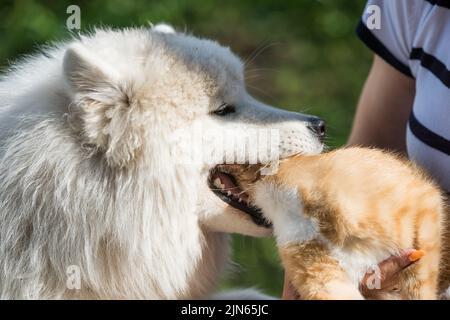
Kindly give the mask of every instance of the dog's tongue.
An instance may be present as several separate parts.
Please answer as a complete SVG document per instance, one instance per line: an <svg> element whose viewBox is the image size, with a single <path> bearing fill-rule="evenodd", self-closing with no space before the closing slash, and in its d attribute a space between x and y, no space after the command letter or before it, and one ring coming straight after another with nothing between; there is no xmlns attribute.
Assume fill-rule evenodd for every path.
<svg viewBox="0 0 450 320"><path fill-rule="evenodd" d="M236 186L229 176L226 174L220 172L215 175L216 180L218 178L223 186L223 190L224 189L231 191L233 193L234 189L236 189Z"/></svg>
<svg viewBox="0 0 450 320"><path fill-rule="evenodd" d="M233 181L232 178L228 175L224 173L220 172L219 172L214 175L214 180L219 178L221 185L222 183L222 189L228 192L228 190L232 194L239 197L243 200L247 201L248 197L248 196L239 189Z"/></svg>

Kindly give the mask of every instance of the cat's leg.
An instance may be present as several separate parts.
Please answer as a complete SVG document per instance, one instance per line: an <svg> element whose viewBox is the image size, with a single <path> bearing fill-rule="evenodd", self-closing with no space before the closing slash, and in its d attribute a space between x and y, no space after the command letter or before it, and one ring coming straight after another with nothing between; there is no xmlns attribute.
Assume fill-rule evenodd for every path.
<svg viewBox="0 0 450 320"><path fill-rule="evenodd" d="M431 238L426 239L422 238L418 243L419 248L423 248L425 255L417 262L412 267L415 275L417 286L413 292L417 293L417 296L413 299L418 299L433 300L438 298L439 280L439 274L441 258L441 244L440 237L436 236L432 239ZM425 236L422 232L418 237ZM437 231L435 235L439 234Z"/></svg>
<svg viewBox="0 0 450 320"><path fill-rule="evenodd" d="M399 298L409 300L414 299L433 300L438 298L438 272L439 254L432 250L427 253L417 262L401 272L398 287ZM384 292L387 297L383 297L383 299L390 299L389 292Z"/></svg>
<svg viewBox="0 0 450 320"><path fill-rule="evenodd" d="M430 206L421 210L417 217L416 224L416 236L414 246L424 252L416 251L415 255L419 254L420 256L414 257L410 257L411 261L419 260L402 272L400 284L400 294L403 299L418 299L433 300L438 298L439 288L439 267L441 263L442 243L442 214L441 207L437 206ZM432 203L433 198L429 197L428 202Z"/></svg>
<svg viewBox="0 0 450 320"><path fill-rule="evenodd" d="M418 222L417 243L418 248L423 249L425 254L419 261L412 266L419 286L417 299L438 299L439 275L439 267L442 262L441 258L442 250L442 244L441 213L439 210L429 210L421 215Z"/></svg>
<svg viewBox="0 0 450 320"><path fill-rule="evenodd" d="M355 284L351 282L348 276L339 264L337 260L331 256L327 247L318 240L313 240L302 243L290 244L282 246L279 249L281 258L293 285L302 299L334 300L335 299L346 300L363 299L363 297Z"/></svg>

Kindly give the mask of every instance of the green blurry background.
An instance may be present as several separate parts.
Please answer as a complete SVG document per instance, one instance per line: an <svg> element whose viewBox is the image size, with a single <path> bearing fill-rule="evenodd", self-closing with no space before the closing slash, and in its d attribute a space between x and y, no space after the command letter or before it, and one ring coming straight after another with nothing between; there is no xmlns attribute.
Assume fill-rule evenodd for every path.
<svg viewBox="0 0 450 320"><path fill-rule="evenodd" d="M149 1L112 0L71 1L1 0L0 9L0 67L4 68L10 62L24 54L33 52L40 44L68 37L69 33L66 29L66 8L71 4L78 4L81 9L81 31L89 31L93 26L104 25L117 27L143 25L164 21L176 27L199 36L215 39L227 46L244 59L252 58L247 70L249 91L265 102L287 109L315 114L326 120L328 124L328 143L332 148L344 144L350 129L355 105L371 60L371 54L356 38L354 30L365 3L361 0L268 0L254 1L232 0L224 1L186 0ZM227 274L222 283L222 287L256 287L269 294L280 295L282 283L282 272L272 239L255 239L234 235L233 244L234 259L238 264L233 273Z"/></svg>

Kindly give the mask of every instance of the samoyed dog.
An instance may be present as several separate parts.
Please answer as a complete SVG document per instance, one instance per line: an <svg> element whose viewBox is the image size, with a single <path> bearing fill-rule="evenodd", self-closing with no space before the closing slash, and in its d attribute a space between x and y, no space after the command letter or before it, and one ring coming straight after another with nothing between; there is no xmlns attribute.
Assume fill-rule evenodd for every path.
<svg viewBox="0 0 450 320"><path fill-rule="evenodd" d="M246 147L256 147L268 163L296 153L316 154L322 151L323 122L315 117L280 110L258 102L246 92L242 62L226 48L215 42L176 32L168 25L159 25L155 27L118 30L100 30L49 48L12 66L0 82L0 298L5 299L64 299L68 298L99 299L191 299L212 297L219 277L228 262L228 233L238 233L255 236L271 235L271 229L255 209L247 205L245 191L238 188L233 177L219 170L218 165L233 158L241 166L252 160L262 163L261 157L237 156ZM236 291L237 297L258 298L257 294ZM257 140L250 141L247 132L257 133Z"/></svg>

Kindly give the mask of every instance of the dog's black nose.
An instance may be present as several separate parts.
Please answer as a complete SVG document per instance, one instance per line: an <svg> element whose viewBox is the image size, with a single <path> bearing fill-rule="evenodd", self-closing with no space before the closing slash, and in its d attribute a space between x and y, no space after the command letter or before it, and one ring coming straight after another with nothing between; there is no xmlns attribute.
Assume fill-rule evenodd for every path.
<svg viewBox="0 0 450 320"><path fill-rule="evenodd" d="M318 137L321 141L323 140L325 136L326 126L325 121L319 118L315 118L311 120L310 119L308 126Z"/></svg>

